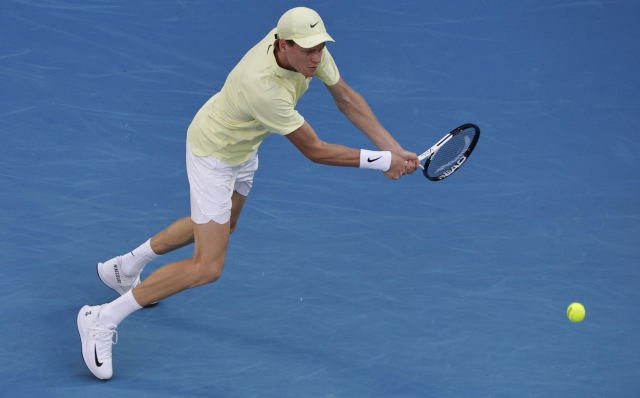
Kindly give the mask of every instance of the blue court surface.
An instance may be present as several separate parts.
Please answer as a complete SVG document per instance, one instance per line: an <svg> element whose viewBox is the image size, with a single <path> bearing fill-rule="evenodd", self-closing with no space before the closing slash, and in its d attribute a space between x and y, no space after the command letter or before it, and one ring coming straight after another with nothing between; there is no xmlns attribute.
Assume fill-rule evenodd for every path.
<svg viewBox="0 0 640 398"><path fill-rule="evenodd" d="M640 123L640 5L636 0L604 1L336 1L301 4L289 1L119 0L4 0L0 6L0 203L1 207L0 266L0 396L14 397L640 397L640 138L637 127ZM274 134L260 148L260 171L230 244L224 275L217 283L184 292L130 316L118 327L119 341L114 347L114 377L105 383L92 376L82 361L75 316L82 305L107 303L117 296L96 277L95 264L131 250L177 219L189 215L189 196L184 157L185 131L199 107L220 88L235 63L276 24L283 11L302 4L318 10L335 42L328 45L346 82L363 95L383 124L406 149L421 153L452 128L468 122L479 124L483 134L473 156L452 178L434 184L418 173L393 182L374 171L316 165L304 158L287 139ZM323 140L371 150L375 147L336 109L326 89L316 79L297 107ZM568 321L565 308L574 300L584 304L588 313L582 324ZM143 274L193 253L190 246L151 262Z"/></svg>

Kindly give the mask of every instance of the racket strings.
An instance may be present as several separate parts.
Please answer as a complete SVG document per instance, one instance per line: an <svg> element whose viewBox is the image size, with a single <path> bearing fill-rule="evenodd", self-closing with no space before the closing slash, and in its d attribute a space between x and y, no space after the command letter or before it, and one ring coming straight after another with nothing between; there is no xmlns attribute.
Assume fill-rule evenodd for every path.
<svg viewBox="0 0 640 398"><path fill-rule="evenodd" d="M477 133L475 128L470 127L461 131L455 135L438 150L429 161L426 172L429 177L437 178L445 174L450 170L457 168L466 158L466 154L472 144Z"/></svg>

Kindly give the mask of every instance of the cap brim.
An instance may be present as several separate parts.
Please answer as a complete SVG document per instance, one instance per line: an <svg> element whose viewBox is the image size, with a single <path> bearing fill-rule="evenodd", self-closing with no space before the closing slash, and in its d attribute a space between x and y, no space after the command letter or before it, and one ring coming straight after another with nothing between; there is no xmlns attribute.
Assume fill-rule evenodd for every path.
<svg viewBox="0 0 640 398"><path fill-rule="evenodd" d="M323 43L330 41L331 42L335 42L328 33L319 33L314 35L303 38L297 38L292 40L302 48L311 48Z"/></svg>

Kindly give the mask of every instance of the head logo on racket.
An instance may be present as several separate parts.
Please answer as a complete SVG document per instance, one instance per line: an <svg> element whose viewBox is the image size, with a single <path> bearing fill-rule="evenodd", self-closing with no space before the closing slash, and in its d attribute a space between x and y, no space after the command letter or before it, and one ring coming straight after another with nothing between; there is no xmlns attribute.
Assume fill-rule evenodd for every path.
<svg viewBox="0 0 640 398"><path fill-rule="evenodd" d="M480 130L478 126L469 123L461 126L455 129L446 135L437 143L419 156L420 161L425 160L424 166L420 165L426 178L432 181L440 181L457 171L468 158L474 149L479 139L480 134Z"/></svg>

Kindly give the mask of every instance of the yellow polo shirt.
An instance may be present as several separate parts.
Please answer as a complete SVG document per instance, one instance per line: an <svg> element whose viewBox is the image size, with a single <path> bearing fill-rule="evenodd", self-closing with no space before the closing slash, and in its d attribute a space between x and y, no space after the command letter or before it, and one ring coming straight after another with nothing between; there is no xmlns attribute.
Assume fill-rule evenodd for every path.
<svg viewBox="0 0 640 398"><path fill-rule="evenodd" d="M295 109L298 100L306 91L312 78L306 78L300 73L283 69L277 64L273 50L276 28L247 53L230 73L221 91L208 100L198 112L189 127L187 134L187 143L195 155L204 157L210 155L228 164L236 165L247 161L258 148L262 141L272 133L287 135L302 126L304 119ZM337 84L340 77L338 69L326 46L315 76L329 86Z"/></svg>

